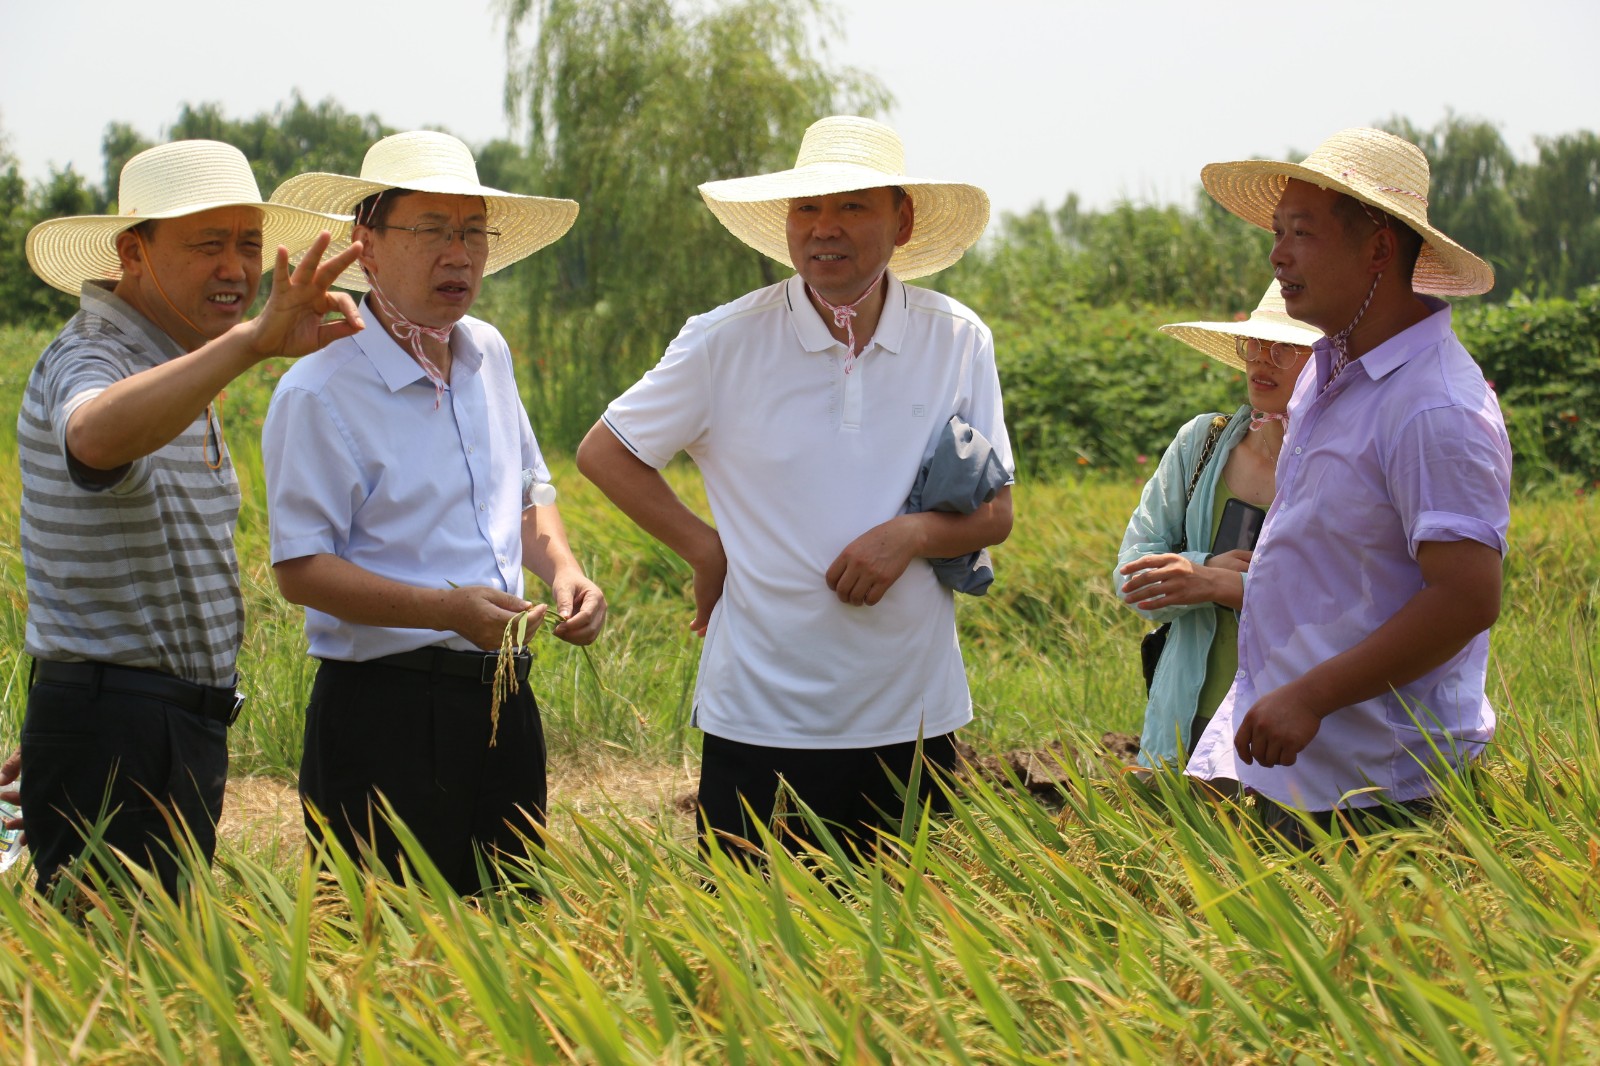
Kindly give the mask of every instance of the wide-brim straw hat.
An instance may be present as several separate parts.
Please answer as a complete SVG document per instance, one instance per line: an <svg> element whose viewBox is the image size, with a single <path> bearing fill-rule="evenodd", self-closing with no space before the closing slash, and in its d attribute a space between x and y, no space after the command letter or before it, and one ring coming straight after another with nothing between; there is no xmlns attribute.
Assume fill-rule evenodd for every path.
<svg viewBox="0 0 1600 1066"><path fill-rule="evenodd" d="M1491 265L1450 239L1427 220L1430 167L1421 149L1399 137L1372 128L1351 128L1333 134L1299 164L1260 160L1251 160L1209 164L1202 169L1201 179L1208 193L1223 207L1248 222L1271 230L1272 216L1290 178L1350 195L1403 221L1422 237L1424 242L1411 283L1415 292L1451 296L1477 295L1489 291L1495 282Z"/></svg>
<svg viewBox="0 0 1600 1066"><path fill-rule="evenodd" d="M788 201L796 197L824 196L872 188L899 186L911 196L914 210L913 236L893 253L889 266L898 278L911 279L932 274L956 262L982 235L990 215L989 197L983 190L968 184L910 176L905 173L903 145L894 131L878 122L855 116L833 116L817 121L807 129L792 170L709 182L698 186L703 199L723 225L745 244L792 268L786 233Z"/></svg>
<svg viewBox="0 0 1600 1066"><path fill-rule="evenodd" d="M1290 317L1286 309L1279 283L1275 280L1267 289L1254 311L1244 320L1229 322L1198 321L1161 325L1160 331L1239 371L1246 371L1245 361L1237 354L1235 343L1237 337L1252 338L1268 343L1280 342L1309 347L1323 336L1321 332Z"/></svg>
<svg viewBox="0 0 1600 1066"><path fill-rule="evenodd" d="M432 131L412 131L391 135L373 144L365 155L359 177L316 172L299 175L284 182L271 196L272 201L351 217L358 204L374 193L394 189L482 198L486 203L487 226L501 233L490 247L484 271L486 276L517 262L557 240L569 230L580 208L576 201L512 193L483 185L479 180L475 160L468 146L451 135ZM335 284L357 292L370 289L358 262L344 272ZM349 229L329 247L330 256L350 246Z"/></svg>
<svg viewBox="0 0 1600 1066"><path fill-rule="evenodd" d="M30 230L25 243L26 258L36 274L52 287L76 295L85 280L120 280L122 269L115 242L120 233L144 221L177 218L219 208L244 206L260 209L263 217L262 270L269 271L276 263L276 247L285 246L293 257L302 253L322 231L338 229L340 220L299 208L264 203L250 165L241 152L231 145L209 140L180 140L148 149L129 159L120 173L116 215L69 216L40 222Z"/></svg>

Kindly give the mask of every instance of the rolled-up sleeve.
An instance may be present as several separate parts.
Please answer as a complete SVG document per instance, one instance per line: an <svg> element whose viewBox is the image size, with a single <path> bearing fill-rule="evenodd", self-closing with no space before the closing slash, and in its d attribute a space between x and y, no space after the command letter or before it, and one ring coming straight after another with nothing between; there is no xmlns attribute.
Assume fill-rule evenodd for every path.
<svg viewBox="0 0 1600 1066"><path fill-rule="evenodd" d="M1505 554L1509 524L1510 446L1499 421L1469 407L1451 406L1422 411L1401 428L1386 471L1390 497L1406 532L1409 553L1414 559L1421 543L1472 539Z"/></svg>

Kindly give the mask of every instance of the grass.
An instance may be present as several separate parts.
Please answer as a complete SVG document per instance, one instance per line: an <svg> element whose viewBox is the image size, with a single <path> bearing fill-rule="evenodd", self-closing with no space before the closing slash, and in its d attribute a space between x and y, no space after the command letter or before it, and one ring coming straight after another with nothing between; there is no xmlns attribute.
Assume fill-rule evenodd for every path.
<svg viewBox="0 0 1600 1066"><path fill-rule="evenodd" d="M1226 1062L1595 1062L1600 1052L1600 700L1596 679L1600 566L1594 505L1581 499L1518 499L1490 673L1503 725L1476 792L1450 789L1441 816L1423 827L1300 857L1262 845L1247 824L1160 779L1146 787L1094 764L1066 766L1068 785L1053 804L979 780L960 787L949 821L915 823L868 865L823 852L800 864L780 854L764 878L696 850L667 800L569 804L558 788L553 832L523 876L545 895L464 903L443 892L424 859L400 882L366 878L345 855L327 856L332 879L319 882L297 839L265 830L223 843L215 866L175 902L106 885L80 927L67 921L10 873L0 884L0 1048L15 1061L146 1062ZM978 717L968 737L985 750L1135 728L1143 702L1135 649L1141 626L1108 592L1115 545L1139 487L1129 475L1018 485L1018 531L995 554L998 579L989 598L963 602L959 617ZM691 760L696 740L686 725L698 643L688 631L687 569L631 527L558 459L562 509L578 552L614 606L591 672L575 649L543 640L534 674L560 779ZM239 538L250 620L243 660L252 701L232 736L234 772L293 780L310 672L298 616L277 597L268 571L259 461L251 444L265 389L255 382L229 390L227 430L246 493ZM14 533L0 532L0 743L16 737L27 667L20 651L25 604ZM47 337L0 332L0 406L15 404L28 363ZM14 441L0 434L0 505L16 509ZM691 471L673 469L673 481L699 506Z"/></svg>

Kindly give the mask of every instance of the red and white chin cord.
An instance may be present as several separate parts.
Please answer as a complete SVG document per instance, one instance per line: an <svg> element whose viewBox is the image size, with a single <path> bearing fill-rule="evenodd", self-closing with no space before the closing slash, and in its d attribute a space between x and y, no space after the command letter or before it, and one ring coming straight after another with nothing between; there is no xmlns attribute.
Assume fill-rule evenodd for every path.
<svg viewBox="0 0 1600 1066"><path fill-rule="evenodd" d="M370 294L378 307L389 320L388 330L396 340L407 347L435 388L435 411L439 408L446 382L438 366L425 354L422 337L427 336L447 345L455 324L444 327L431 327L417 323L405 317L383 293L370 267L363 264L363 270L370 287Z"/></svg>
<svg viewBox="0 0 1600 1066"><path fill-rule="evenodd" d="M830 303L814 289L807 285L807 292L831 312L835 326L846 330L848 353L843 372L847 375L852 372L855 359L858 353L856 340L853 328L853 319L858 315L857 307L868 298L882 281L886 274L886 267L856 300L848 304L836 306Z"/></svg>

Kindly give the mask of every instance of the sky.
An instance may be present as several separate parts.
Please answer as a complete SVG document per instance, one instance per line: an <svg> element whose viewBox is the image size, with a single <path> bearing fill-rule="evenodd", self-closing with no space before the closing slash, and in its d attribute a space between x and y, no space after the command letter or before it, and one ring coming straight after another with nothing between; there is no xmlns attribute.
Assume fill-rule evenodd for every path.
<svg viewBox="0 0 1600 1066"><path fill-rule="evenodd" d="M1119 200L1190 204L1205 162L1252 157L1298 158L1336 130L1402 116L1430 128L1450 113L1495 122L1515 156L1534 159L1537 137L1600 129L1600 5L1590 0L1528 0L1519 4L1481 0L1345 0L1341 4L1152 0L853 0L834 4L839 28L825 43L829 61L875 74L897 101L884 118L902 134L911 176L977 183L1000 213L1059 206L1072 191L1087 208L1104 208ZM493 0L280 0L250 7L179 0L0 0L0 134L31 180L68 165L98 182L101 133L110 121L125 121L158 140L184 103L218 102L230 118L250 117L287 100L293 90L401 128L444 127L473 144L516 133L503 110L506 28Z"/></svg>

